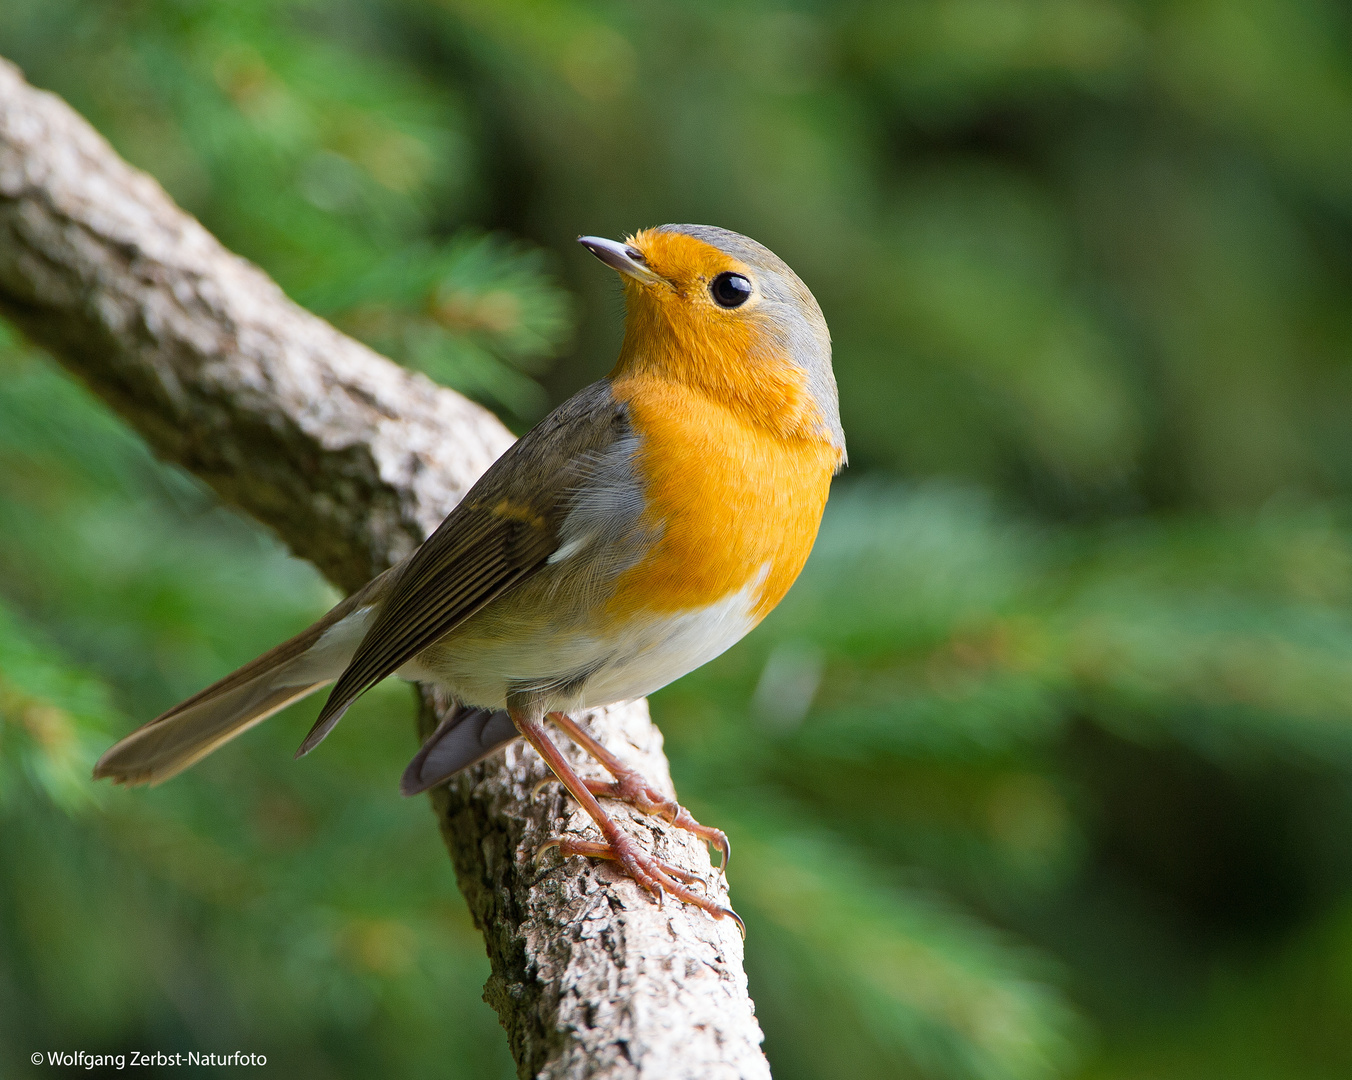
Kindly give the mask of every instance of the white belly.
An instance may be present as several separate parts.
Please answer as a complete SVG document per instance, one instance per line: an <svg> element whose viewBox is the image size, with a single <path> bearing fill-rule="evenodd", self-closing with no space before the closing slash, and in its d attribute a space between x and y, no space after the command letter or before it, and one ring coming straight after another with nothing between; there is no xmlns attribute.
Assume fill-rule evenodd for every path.
<svg viewBox="0 0 1352 1080"><path fill-rule="evenodd" d="M505 708L508 692L539 691L548 711L572 711L603 706L648 695L722 653L748 633L758 621L753 609L765 576L764 570L741 590L706 608L672 614L636 616L628 625L602 636L590 628L553 627L543 618L538 627L507 627L492 635L474 634L473 620L398 670L406 679L441 683L467 704Z"/></svg>

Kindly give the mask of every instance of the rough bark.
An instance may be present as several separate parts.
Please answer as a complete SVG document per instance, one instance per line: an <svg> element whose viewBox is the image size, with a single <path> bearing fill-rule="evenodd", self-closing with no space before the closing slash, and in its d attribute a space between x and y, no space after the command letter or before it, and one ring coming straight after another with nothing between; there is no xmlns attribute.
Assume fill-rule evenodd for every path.
<svg viewBox="0 0 1352 1080"><path fill-rule="evenodd" d="M377 355L289 301L266 274L226 250L146 175L127 165L94 130L58 98L29 87L15 67L0 59L0 312L66 366L143 435L160 456L195 473L227 501L263 522L340 587L351 590L413 549L512 439L487 411ZM536 753L518 743L434 795L433 802L460 884L485 939L493 970L484 997L498 1010L523 1077L768 1077L742 966L741 940L734 925L669 901L662 909L608 866L551 855L537 868L531 858L540 843L567 830L593 835L585 816L552 785L532 800L531 789L547 773ZM601 741L669 786L667 764L644 701L596 713L589 722ZM616 811L623 823L667 860L709 876L709 856L699 844L661 822ZM435 723L435 693L422 690L422 730ZM577 768L601 774L574 752Z"/></svg>

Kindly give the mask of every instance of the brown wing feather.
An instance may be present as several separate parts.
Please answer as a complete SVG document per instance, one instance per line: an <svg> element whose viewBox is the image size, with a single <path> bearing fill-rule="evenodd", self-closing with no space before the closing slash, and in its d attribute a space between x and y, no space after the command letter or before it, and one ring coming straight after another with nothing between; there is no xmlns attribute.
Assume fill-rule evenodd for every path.
<svg viewBox="0 0 1352 1080"><path fill-rule="evenodd" d="M559 407L497 460L428 540L407 560L389 595L297 753L302 756L317 745L361 693L402 666L510 588L536 573L559 546L559 529L577 493L579 480L597 453L628 433L627 409L613 399L607 380L586 388Z"/></svg>
<svg viewBox="0 0 1352 1080"><path fill-rule="evenodd" d="M332 626L359 608L379 601L390 585L394 571L387 571L356 593L344 600L312 626L260 656L124 737L101 757L94 770L95 778L109 777L119 784L158 783L177 774L228 740L327 683L332 675L310 681L296 681L295 662L301 661Z"/></svg>

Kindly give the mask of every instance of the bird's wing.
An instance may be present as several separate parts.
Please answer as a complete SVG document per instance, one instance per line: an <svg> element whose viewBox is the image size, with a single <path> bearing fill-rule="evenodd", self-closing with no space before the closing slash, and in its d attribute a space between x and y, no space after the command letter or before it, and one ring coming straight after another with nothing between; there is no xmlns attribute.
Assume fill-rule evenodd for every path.
<svg viewBox="0 0 1352 1080"><path fill-rule="evenodd" d="M612 397L608 380L586 388L559 407L498 459L426 542L408 560L297 754L302 756L320 742L356 698L370 686L389 675L510 588L537 573L559 546L559 530L593 461L617 441L630 436L626 408Z"/></svg>

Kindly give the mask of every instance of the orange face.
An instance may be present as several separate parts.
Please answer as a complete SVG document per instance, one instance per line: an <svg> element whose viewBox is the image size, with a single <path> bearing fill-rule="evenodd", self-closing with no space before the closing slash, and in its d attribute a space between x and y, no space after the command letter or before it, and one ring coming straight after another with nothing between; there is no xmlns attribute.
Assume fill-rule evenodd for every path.
<svg viewBox="0 0 1352 1080"><path fill-rule="evenodd" d="M790 360L785 329L776 325L755 285L757 274L739 260L695 237L673 231L643 230L627 239L628 246L642 254L645 265L659 280L624 279L627 305L626 334L612 378L618 380L646 373L686 385L737 413L743 421L769 428L782 435L803 437L821 427L822 417L808 390L806 372ZM724 274L738 275L751 284L751 294L734 308L721 306L711 289Z"/></svg>
<svg viewBox="0 0 1352 1080"><path fill-rule="evenodd" d="M812 546L833 475L844 453L827 435L804 368L789 358L790 335L774 323L775 306L757 288L764 273L696 237L673 231L644 230L625 241L651 273L626 277L627 331L611 384L616 398L627 403L641 440L636 465L645 482L650 523L659 537L653 554L621 579L612 610L673 612L701 608L760 580L752 609L757 620L779 601L800 570ZM720 305L713 287L723 274L743 275L751 293L730 306Z"/></svg>

